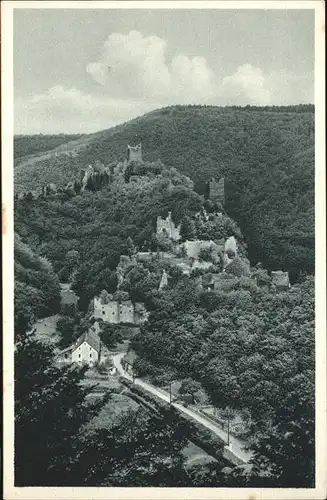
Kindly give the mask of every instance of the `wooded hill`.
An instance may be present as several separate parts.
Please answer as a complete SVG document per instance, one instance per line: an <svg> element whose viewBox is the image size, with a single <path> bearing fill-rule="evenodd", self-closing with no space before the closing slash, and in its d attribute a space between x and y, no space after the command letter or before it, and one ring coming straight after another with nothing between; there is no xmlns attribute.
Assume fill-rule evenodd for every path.
<svg viewBox="0 0 327 500"><path fill-rule="evenodd" d="M203 194L205 183L211 176L224 176L226 181L226 210L239 224L248 243L249 256L252 262L261 261L270 269L279 268L289 271L293 281L299 277L299 269L304 273L313 273L314 267L314 106L304 105L289 107L269 107L221 108L210 106L174 106L152 112L122 125L90 135L86 135L38 155L17 158L15 168L15 189L20 192L38 188L47 183L62 185L75 178L81 169L98 160L106 165L126 158L126 144L142 143L144 160L151 161L161 159L166 166L174 167L192 179L198 192ZM30 141L39 141L34 135ZM19 147L19 139L14 146Z"/></svg>
<svg viewBox="0 0 327 500"><path fill-rule="evenodd" d="M102 185L92 184L82 193L74 195L64 191L36 199L25 197L15 203L15 230L34 252L48 258L61 282L71 281L73 289L80 298L79 304L86 313L91 299L105 289L111 294L117 291L116 269L122 255L135 256L136 251L153 250L154 256L145 261L137 260L125 269L119 292L144 303L150 315L131 344L138 357L134 368L138 376L146 376L166 377L191 379L202 386L216 406L230 410L246 412L254 458L251 475L244 469L230 470L230 486L312 487L314 482L314 280L312 276L281 292L276 291L267 272L259 266L249 268L242 234L236 223L220 208L218 213L194 191L192 181L173 168L167 168L159 162L151 163L145 162L133 165L138 173L136 180L122 178ZM175 257L167 261L155 250L174 251L169 237L161 240L156 233L156 219L158 215L165 217L170 210L175 225L181 223L180 231L182 239L224 240L233 235L238 241L238 256L222 272L219 260L212 259L212 272L221 282L214 290L206 286L207 271L196 269L187 277L177 265ZM94 447L113 450L111 466L126 446L126 441L119 437L124 447L117 447L111 436L105 445L99 445L100 439L92 436L88 446L72 442L64 465L75 468L73 457L80 457L80 449L85 449L86 480L90 485L99 484L99 477L89 477L90 464L106 465L105 472L112 482L112 470L107 467L109 458L94 453ZM37 317L47 312L33 310L28 301L35 299L32 293L23 294L25 286L15 303L16 327L23 330L30 311ZM28 280L43 292L49 306L55 313L55 282L50 271L47 288L42 288L35 273L30 274ZM51 448L42 445L43 450L54 450L45 457L51 465L54 458L62 476L62 442L51 432ZM221 478L222 465L218 464L215 477L209 472L205 478L201 475L193 485L226 486L226 478ZM27 247L19 243L15 260L30 269L35 263ZM23 368L17 373L25 373L29 362L30 344L22 345ZM170 479L145 479L141 477L136 484L170 485ZM23 411L28 405L23 397L21 404L23 418L22 433L26 431L32 418ZM159 285L164 269L168 272L168 284L161 290ZM16 279L23 281L24 271L17 265ZM164 440L173 444L176 426L167 431L173 438ZM78 459L78 479L85 474ZM151 443L156 437L155 430L144 442ZM64 330L66 344L70 333L67 323ZM65 477L78 483L73 471ZM40 368L31 378L39 383ZM201 217L203 203L209 217ZM147 464L151 452L152 448L146 447ZM179 467L175 486L182 477ZM157 448L162 447L162 431ZM41 355L35 346L35 359ZM168 454L177 453L169 447ZM51 409L58 405L56 398ZM145 438L142 432L138 442ZM29 444L26 450L35 449ZM156 421L152 428L159 428Z"/></svg>

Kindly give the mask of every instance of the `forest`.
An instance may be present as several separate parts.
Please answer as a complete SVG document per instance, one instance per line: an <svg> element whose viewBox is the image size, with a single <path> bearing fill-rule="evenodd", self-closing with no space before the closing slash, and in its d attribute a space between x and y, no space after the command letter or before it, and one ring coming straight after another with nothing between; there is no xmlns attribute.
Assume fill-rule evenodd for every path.
<svg viewBox="0 0 327 500"><path fill-rule="evenodd" d="M311 485L314 480L314 312L314 279L308 277L301 283L293 286L289 292L277 293L271 287L269 276L265 270L254 268L249 276L238 276L232 271L225 276L220 291L197 290L196 279L172 279L168 288L160 293L145 287L152 281L146 272L136 280L132 271L127 277L126 289L133 289L138 294L142 290L151 313L148 321L132 341L132 347L138 356L135 367L137 374L155 376L156 382L165 385L178 376L198 381L205 389L214 405L231 410L241 410L250 424L247 438L255 452L253 476L247 478L248 484L257 486L261 484L256 474L263 468L270 470L270 477L265 479L265 486L295 487Z"/></svg>
<svg viewBox="0 0 327 500"><path fill-rule="evenodd" d="M19 157L15 163L15 188L17 192L40 188L47 183L54 183L60 186L74 180L81 169L97 160L105 165L125 159L127 144L142 143L144 161L154 161L160 158L165 165L175 168L192 179L199 195L205 192L205 182L211 177L225 176L226 194L226 209L240 226L248 245L249 258L253 264L260 260L267 269L281 268L289 271L293 281L298 279L300 270L305 274L312 274L314 269L314 107L310 105L282 107L266 107L222 108L211 106L174 106L155 111L122 125L68 142L69 152L54 152L45 158ZM30 143L38 142L38 138L32 137Z"/></svg>
<svg viewBox="0 0 327 500"><path fill-rule="evenodd" d="M37 253L33 252L29 246L25 244L16 232L14 242L14 271L15 287L14 291L15 309L15 334L23 333L37 318L44 317L57 313L60 309L60 290L59 279L57 275L53 270L51 263L44 256L40 257Z"/></svg>
<svg viewBox="0 0 327 500"><path fill-rule="evenodd" d="M16 203L15 212L15 229L25 242L40 254L46 256L52 263L55 271L61 279L76 268L73 287L81 300L81 307L87 305L89 300L105 288L109 292L115 291L116 283L115 270L121 255L128 253L127 238L130 237L141 250L151 248L153 236L156 230L156 220L159 215L166 217L169 210L177 224L183 217L200 210L203 200L192 188L193 184L191 180L180 174L174 169L163 168L162 174L149 177L144 177L144 181L107 185L95 192L86 190L83 194L69 198L65 193L35 200L21 200ZM71 255L72 250L76 252L75 257Z"/></svg>
<svg viewBox="0 0 327 500"><path fill-rule="evenodd" d="M15 202L15 292L17 457L17 480L20 486L42 477L43 485L53 485L64 479L66 485L123 485L314 487L315 420L314 412L314 294L312 226L306 209L310 206L313 162L310 143L312 108L294 112L227 109L221 112L227 122L236 112L242 125L251 118L254 123L265 122L267 126L262 133L262 148L251 152L251 165L235 160L230 171L218 170L234 188L229 192L225 209L216 207L201 196L200 179L173 164L147 161L132 166L119 181L89 184L85 191L73 195L64 191L33 199L26 197ZM226 468L222 459L203 470L186 471L181 453L189 432L183 423L169 410L152 415L140 411L136 422L129 414L109 428L88 427L113 394L93 401L90 390L80 386L85 370L74 367L57 368L53 362L53 351L39 342L29 330L35 319L58 313L60 306L60 282L69 282L79 298L80 315L87 313L90 301L104 289L111 294L117 291L116 269L121 256L149 250L155 252L152 259L127 268L119 291L145 303L151 315L130 344L137 357L134 368L139 376L155 376L159 386L177 377L190 380L204 388L213 404L229 411L243 411L248 424L248 440L254 453L251 468L242 467ZM181 240L198 238L220 240L233 235L238 241L238 256L223 274L219 262L213 262L211 272L224 275L218 289L211 290L201 285L204 272L194 270L188 278L173 263L157 258L157 250L171 250L169 241L159 240L156 234L156 216L166 217L170 210L174 223L181 224ZM273 286L267 262L275 269L285 269L295 276L291 289L278 293ZM181 114L180 130L189 113L199 114L198 128L201 114L207 112L217 118L217 108L177 107L163 110L161 119ZM296 121L295 115L303 127L301 148L309 146L295 172L295 158L300 154L289 132ZM288 149L273 144L281 130L277 125L274 136L267 122L282 124L287 112L291 115L282 140L289 139ZM104 150L91 148L90 143L83 153L105 164ZM158 289L163 269L169 274L168 285L162 290ZM157 116L155 112L147 115L154 135ZM208 220L198 219L203 206L210 215ZM300 190L303 195L303 206L290 203L298 198ZM133 419L133 436L125 430ZM40 433L40 428L50 415L45 432ZM23 435L28 437L24 447L18 445ZM254 260L253 247L260 250ZM203 251L201 259L212 258ZM302 225L298 212L301 208L303 216ZM266 154L265 163L258 158ZM138 138L145 144L145 135ZM249 232L254 222L255 232ZM257 175L260 165L262 178Z"/></svg>
<svg viewBox="0 0 327 500"><path fill-rule="evenodd" d="M57 134L51 135L37 134L35 135L18 135L14 136L14 160L16 160L40 153L53 149L61 145L76 139L80 138L83 134Z"/></svg>

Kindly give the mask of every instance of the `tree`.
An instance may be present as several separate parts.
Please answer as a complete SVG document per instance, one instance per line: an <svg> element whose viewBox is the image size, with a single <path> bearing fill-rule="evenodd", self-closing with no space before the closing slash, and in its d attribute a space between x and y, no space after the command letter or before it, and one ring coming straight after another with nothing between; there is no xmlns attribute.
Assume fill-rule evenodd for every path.
<svg viewBox="0 0 327 500"><path fill-rule="evenodd" d="M248 265L239 257L237 255L226 267L226 273L232 274L239 277L242 276L247 276L250 274L250 270Z"/></svg>
<svg viewBox="0 0 327 500"><path fill-rule="evenodd" d="M269 430L258 433L256 442L253 447L255 454L253 462L253 476L252 481L257 481L261 470L269 470L269 482L265 480L265 485L277 487L313 487L315 479L315 464L314 460L315 444L314 387L305 374L294 377L291 381L291 391L281 407L276 411ZM313 381L313 373L310 377Z"/></svg>
<svg viewBox="0 0 327 500"><path fill-rule="evenodd" d="M112 427L91 429L88 425L110 399L110 392L104 397L89 400L93 387L80 385L87 367L82 368L69 366L57 367L53 360L54 354L52 349L37 341L32 333L23 337L16 343L15 360L15 486L179 486L187 484L181 451L187 442L188 430L170 411L162 411L160 415L153 415L140 411L132 417L128 415L113 423Z"/></svg>
<svg viewBox="0 0 327 500"><path fill-rule="evenodd" d="M150 415L140 408L137 413L127 412L110 429L105 432L101 429L90 432L86 439L87 446L82 449L80 460L84 465L92 463L93 467L86 467L80 470L80 484L85 484L91 486L178 486L186 486L189 482L184 466L184 458L180 452L186 444L189 433L185 425L180 423L170 411L161 410L161 415L155 414ZM101 439L101 446L98 445Z"/></svg>
<svg viewBox="0 0 327 500"><path fill-rule="evenodd" d="M182 397L186 395L190 396L193 403L196 395L201 389L201 384L198 382L190 378L185 378L187 379L182 380L182 382L178 392Z"/></svg>
<svg viewBox="0 0 327 500"><path fill-rule="evenodd" d="M78 464L78 437L83 427L99 410L105 403L105 399L97 403L87 405L86 398L92 389L83 388L80 384L86 368L79 368L68 366L61 369L55 366L53 360L54 354L52 349L36 340L34 334L22 336L16 345L15 354L15 485L20 486L55 486L69 483L69 476L74 464Z"/></svg>
<svg viewBox="0 0 327 500"><path fill-rule="evenodd" d="M63 316L59 318L57 322L56 329L60 334L60 338L59 347L64 348L70 346L75 342L82 333L86 332L90 326L89 322L85 320L83 322L81 314L77 314L73 316Z"/></svg>
<svg viewBox="0 0 327 500"><path fill-rule="evenodd" d="M209 247L205 248L202 248L199 253L199 259L205 261L212 261L212 249Z"/></svg>
<svg viewBox="0 0 327 500"><path fill-rule="evenodd" d="M180 231L181 240L184 241L188 240L192 240L196 238L196 228L193 220L189 217L186 216L182 219Z"/></svg>
<svg viewBox="0 0 327 500"><path fill-rule="evenodd" d="M80 255L78 251L74 250L69 250L66 255L65 258L62 269L60 271L59 275L62 282L66 282L69 281L73 273L77 268L79 263L80 257Z"/></svg>
<svg viewBox="0 0 327 500"><path fill-rule="evenodd" d="M111 325L107 323L102 323L100 336L101 340L105 346L109 349L115 348L117 344L118 343L122 341L122 337L121 333L120 328L115 325Z"/></svg>

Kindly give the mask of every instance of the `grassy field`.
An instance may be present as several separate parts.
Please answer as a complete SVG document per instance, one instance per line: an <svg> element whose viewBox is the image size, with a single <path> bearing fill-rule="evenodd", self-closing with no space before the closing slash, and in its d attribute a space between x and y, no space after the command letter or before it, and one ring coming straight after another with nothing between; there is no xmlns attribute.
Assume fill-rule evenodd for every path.
<svg viewBox="0 0 327 500"><path fill-rule="evenodd" d="M59 340L59 336L56 333L56 328L57 322L60 317L59 315L54 315L49 317L38 320L33 326L36 331L36 336L40 341L52 344L56 344Z"/></svg>
<svg viewBox="0 0 327 500"><path fill-rule="evenodd" d="M111 426L114 421L121 415L129 411L137 411L139 405L125 394L116 394L114 393L109 401L95 418L94 417L87 427L92 428L107 428ZM97 398L97 395L92 396Z"/></svg>
<svg viewBox="0 0 327 500"><path fill-rule="evenodd" d="M186 466L197 465L201 465L205 464L209 462L215 461L215 459L209 455L195 444L189 441L188 445L183 449L183 455L185 456L186 460Z"/></svg>

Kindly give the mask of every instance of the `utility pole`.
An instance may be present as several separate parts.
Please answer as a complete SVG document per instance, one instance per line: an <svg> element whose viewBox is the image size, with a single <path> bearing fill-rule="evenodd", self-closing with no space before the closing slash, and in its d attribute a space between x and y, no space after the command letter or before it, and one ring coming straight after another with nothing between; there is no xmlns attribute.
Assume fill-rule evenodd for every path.
<svg viewBox="0 0 327 500"><path fill-rule="evenodd" d="M230 442L230 412L228 407L227 422L227 446L229 446Z"/></svg>

